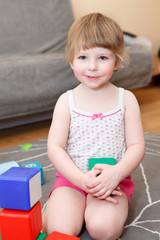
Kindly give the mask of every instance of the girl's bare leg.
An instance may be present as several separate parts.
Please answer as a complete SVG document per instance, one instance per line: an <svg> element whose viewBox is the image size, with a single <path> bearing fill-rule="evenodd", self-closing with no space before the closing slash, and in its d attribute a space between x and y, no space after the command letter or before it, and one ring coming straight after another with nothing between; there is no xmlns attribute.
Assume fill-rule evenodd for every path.
<svg viewBox="0 0 160 240"><path fill-rule="evenodd" d="M74 189L67 187L59 187L53 191L49 199L45 211L44 209L43 218L43 232L49 235L51 232L56 231L67 234L77 236L80 232L83 225L84 219L84 213L86 205L86 197L81 193Z"/></svg>
<svg viewBox="0 0 160 240"><path fill-rule="evenodd" d="M90 195L87 196L87 205L85 214L86 226L87 229L92 238L96 240L115 240L119 238L123 231L123 228L128 215L128 200L124 193L123 192L123 196L119 197L114 197L118 200L119 204L115 204L105 201L107 200L99 200L95 197L93 197Z"/></svg>

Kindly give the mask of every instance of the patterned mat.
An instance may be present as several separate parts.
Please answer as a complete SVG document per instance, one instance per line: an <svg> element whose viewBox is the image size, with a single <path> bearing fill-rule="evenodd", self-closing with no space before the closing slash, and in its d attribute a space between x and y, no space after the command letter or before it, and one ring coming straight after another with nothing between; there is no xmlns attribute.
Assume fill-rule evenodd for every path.
<svg viewBox="0 0 160 240"><path fill-rule="evenodd" d="M125 225L123 234L119 240L160 240L160 176L159 172L160 166L160 135L153 134L149 133L145 133L146 145L146 151L144 159L142 163L132 175L132 179L135 183L135 192L131 199L131 201L128 219ZM0 163L11 161L15 161L19 164L36 161L40 162L43 168L44 174L44 178L45 182L42 188L43 196L41 200L43 210L48 199L48 195L55 180L55 169L49 161L47 155L47 139L41 139L36 141L32 142L32 145L24 147L24 145L21 145L1 151L0 152ZM83 230L80 236L80 239L89 240L91 239L87 231Z"/></svg>

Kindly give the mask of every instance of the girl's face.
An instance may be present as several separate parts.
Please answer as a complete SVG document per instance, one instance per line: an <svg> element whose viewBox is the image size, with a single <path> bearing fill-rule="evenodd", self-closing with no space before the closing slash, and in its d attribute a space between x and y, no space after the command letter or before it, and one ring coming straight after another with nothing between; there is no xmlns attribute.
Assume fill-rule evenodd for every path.
<svg viewBox="0 0 160 240"><path fill-rule="evenodd" d="M116 66L116 57L114 53L110 50L105 48L95 47L96 48L85 49L87 50L82 50L77 54L74 57L73 62L71 66L77 79L83 84L92 89L98 89L102 87L107 84L112 75L114 70L117 70L118 66Z"/></svg>

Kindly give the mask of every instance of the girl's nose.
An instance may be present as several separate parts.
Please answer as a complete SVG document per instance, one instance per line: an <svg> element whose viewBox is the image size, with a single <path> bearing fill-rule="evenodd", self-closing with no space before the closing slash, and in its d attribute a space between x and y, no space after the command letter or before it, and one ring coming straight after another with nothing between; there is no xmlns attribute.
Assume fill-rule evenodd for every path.
<svg viewBox="0 0 160 240"><path fill-rule="evenodd" d="M97 69L97 64L96 60L92 59L91 61L90 59L88 66L88 70L92 71L96 71Z"/></svg>

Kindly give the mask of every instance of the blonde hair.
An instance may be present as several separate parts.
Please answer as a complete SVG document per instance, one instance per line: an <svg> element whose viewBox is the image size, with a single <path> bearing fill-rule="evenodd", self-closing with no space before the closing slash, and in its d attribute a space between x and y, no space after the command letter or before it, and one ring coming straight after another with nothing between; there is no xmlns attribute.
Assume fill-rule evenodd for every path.
<svg viewBox="0 0 160 240"><path fill-rule="evenodd" d="M129 58L125 48L124 45L123 33L119 25L113 20L108 17L107 17L100 13L92 13L82 17L74 22L71 27L68 33L66 48L65 55L67 60L71 63L73 63L74 56L82 49L84 50L87 49L96 47L100 47L109 49L115 53L116 57L116 64L117 64L119 68L121 68L128 64L129 60Z"/></svg>

